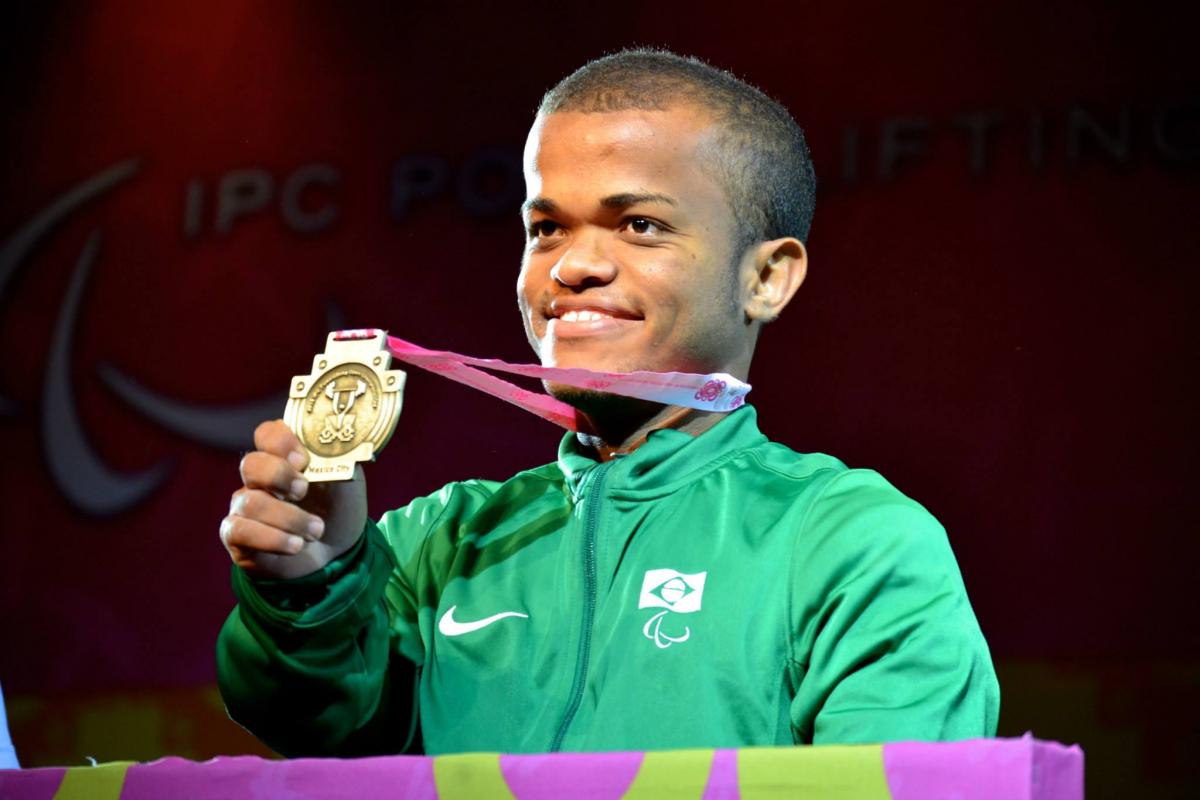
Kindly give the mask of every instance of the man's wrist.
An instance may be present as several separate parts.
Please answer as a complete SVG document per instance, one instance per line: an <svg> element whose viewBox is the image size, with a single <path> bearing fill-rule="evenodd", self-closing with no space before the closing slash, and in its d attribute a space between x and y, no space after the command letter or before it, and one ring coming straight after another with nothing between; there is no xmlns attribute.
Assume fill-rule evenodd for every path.
<svg viewBox="0 0 1200 800"><path fill-rule="evenodd" d="M364 530L353 545L322 567L308 574L293 578L257 578L234 566L234 588L240 599L244 601L240 589L247 590L258 600L274 611L286 614L299 614L315 607L328 599L334 586L353 572L363 558L367 546L368 526L364 524Z"/></svg>

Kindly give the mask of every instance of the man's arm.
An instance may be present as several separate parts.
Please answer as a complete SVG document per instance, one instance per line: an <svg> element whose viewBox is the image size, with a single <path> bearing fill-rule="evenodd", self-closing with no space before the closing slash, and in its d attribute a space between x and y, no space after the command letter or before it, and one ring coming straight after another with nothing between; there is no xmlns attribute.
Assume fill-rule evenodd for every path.
<svg viewBox="0 0 1200 800"><path fill-rule="evenodd" d="M977 624L944 530L928 512L871 471L853 470L833 478L805 519L793 563L793 666L797 689L791 707L791 722L798 741L818 743L861 743L906 740L948 740L995 735L1000 695L987 645Z"/></svg>
<svg viewBox="0 0 1200 800"><path fill-rule="evenodd" d="M232 583L239 602L221 632L217 647L218 681L231 716L276 750L288 755L341 755L400 751L411 726L404 710L410 706L413 662L391 656L393 640L416 641L414 600L382 535L367 519L365 478L359 466L353 480L310 485L301 477L309 456L295 435L279 420L264 423L255 430L255 448L239 465L243 486L232 495L230 510L220 526L221 539L234 563Z"/></svg>
<svg viewBox="0 0 1200 800"><path fill-rule="evenodd" d="M417 670L413 661L392 652L398 638L418 639L411 599L397 571L390 548L371 522L367 532L350 552L310 576L286 581L255 581L235 566L232 580L239 602L220 633L217 646L218 681L231 717L284 756L396 754L411 746L415 730L414 685Z"/></svg>

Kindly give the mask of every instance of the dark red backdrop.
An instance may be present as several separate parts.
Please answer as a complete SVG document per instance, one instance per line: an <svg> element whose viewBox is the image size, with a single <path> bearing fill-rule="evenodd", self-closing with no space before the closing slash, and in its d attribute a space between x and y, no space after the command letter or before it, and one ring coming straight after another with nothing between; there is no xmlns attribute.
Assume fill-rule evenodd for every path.
<svg viewBox="0 0 1200 800"><path fill-rule="evenodd" d="M1022 3L817 3L780 10L634 2L601 9L537 3L506 9L390 4L205 3L66 6L19 12L3 35L4 175L0 204L0 387L3 446L0 680L11 699L209 685L214 634L232 602L216 527L236 481L237 445L183 432L121 394L126 379L231 434L232 410L277 396L335 325L380 326L429 346L522 360L528 357L513 299L521 239L512 169L540 92L587 58L630 43L665 45L732 69L783 100L807 129L822 184L811 241L811 277L783 320L767 332L751 379L764 430L786 444L878 468L945 522L1005 682L1004 732L1097 739L1090 752L1137 753L1118 768L1178 790L1199 695L1200 631L1192 620L1197 514L1191 463L1197 425L1193 327L1200 150L1200 72L1191 51L1198 16L1140 6ZM558 431L520 411L422 373L412 373L400 430L370 478L375 513L458 477L501 477L551 458ZM65 459L42 431L67 429L72 408L90 450L115 483L103 490L81 484L82 450ZM123 171L43 228L29 226L92 177L124 163ZM154 467L162 481L142 499L118 504L115 487ZM51 402L64 385L51 365L64 358L70 402ZM90 273L77 267L92 232L98 232ZM72 280L81 281L76 309L64 308Z"/></svg>

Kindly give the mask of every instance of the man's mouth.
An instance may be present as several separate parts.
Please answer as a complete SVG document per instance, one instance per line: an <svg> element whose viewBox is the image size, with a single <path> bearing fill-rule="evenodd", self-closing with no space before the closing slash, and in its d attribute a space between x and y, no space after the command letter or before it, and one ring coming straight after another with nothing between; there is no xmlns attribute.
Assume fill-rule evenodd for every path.
<svg viewBox="0 0 1200 800"><path fill-rule="evenodd" d="M569 310L557 318L566 322L589 322L609 318L613 318L614 315L605 312L601 312L588 309L580 310Z"/></svg>
<svg viewBox="0 0 1200 800"><path fill-rule="evenodd" d="M576 338L615 333L625 329L630 324L641 321L641 317L632 312L614 305L604 304L589 305L553 302L549 310L547 334L557 339Z"/></svg>

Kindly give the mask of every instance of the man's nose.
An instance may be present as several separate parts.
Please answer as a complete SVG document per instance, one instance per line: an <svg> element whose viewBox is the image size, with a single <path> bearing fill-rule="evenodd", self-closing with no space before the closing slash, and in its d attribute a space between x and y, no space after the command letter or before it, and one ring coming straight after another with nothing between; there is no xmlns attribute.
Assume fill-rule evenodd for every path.
<svg viewBox="0 0 1200 800"><path fill-rule="evenodd" d="M598 236L582 236L576 239L551 270L551 277L557 282L565 286L582 289L592 285L599 286L609 284L616 278L617 268Z"/></svg>

